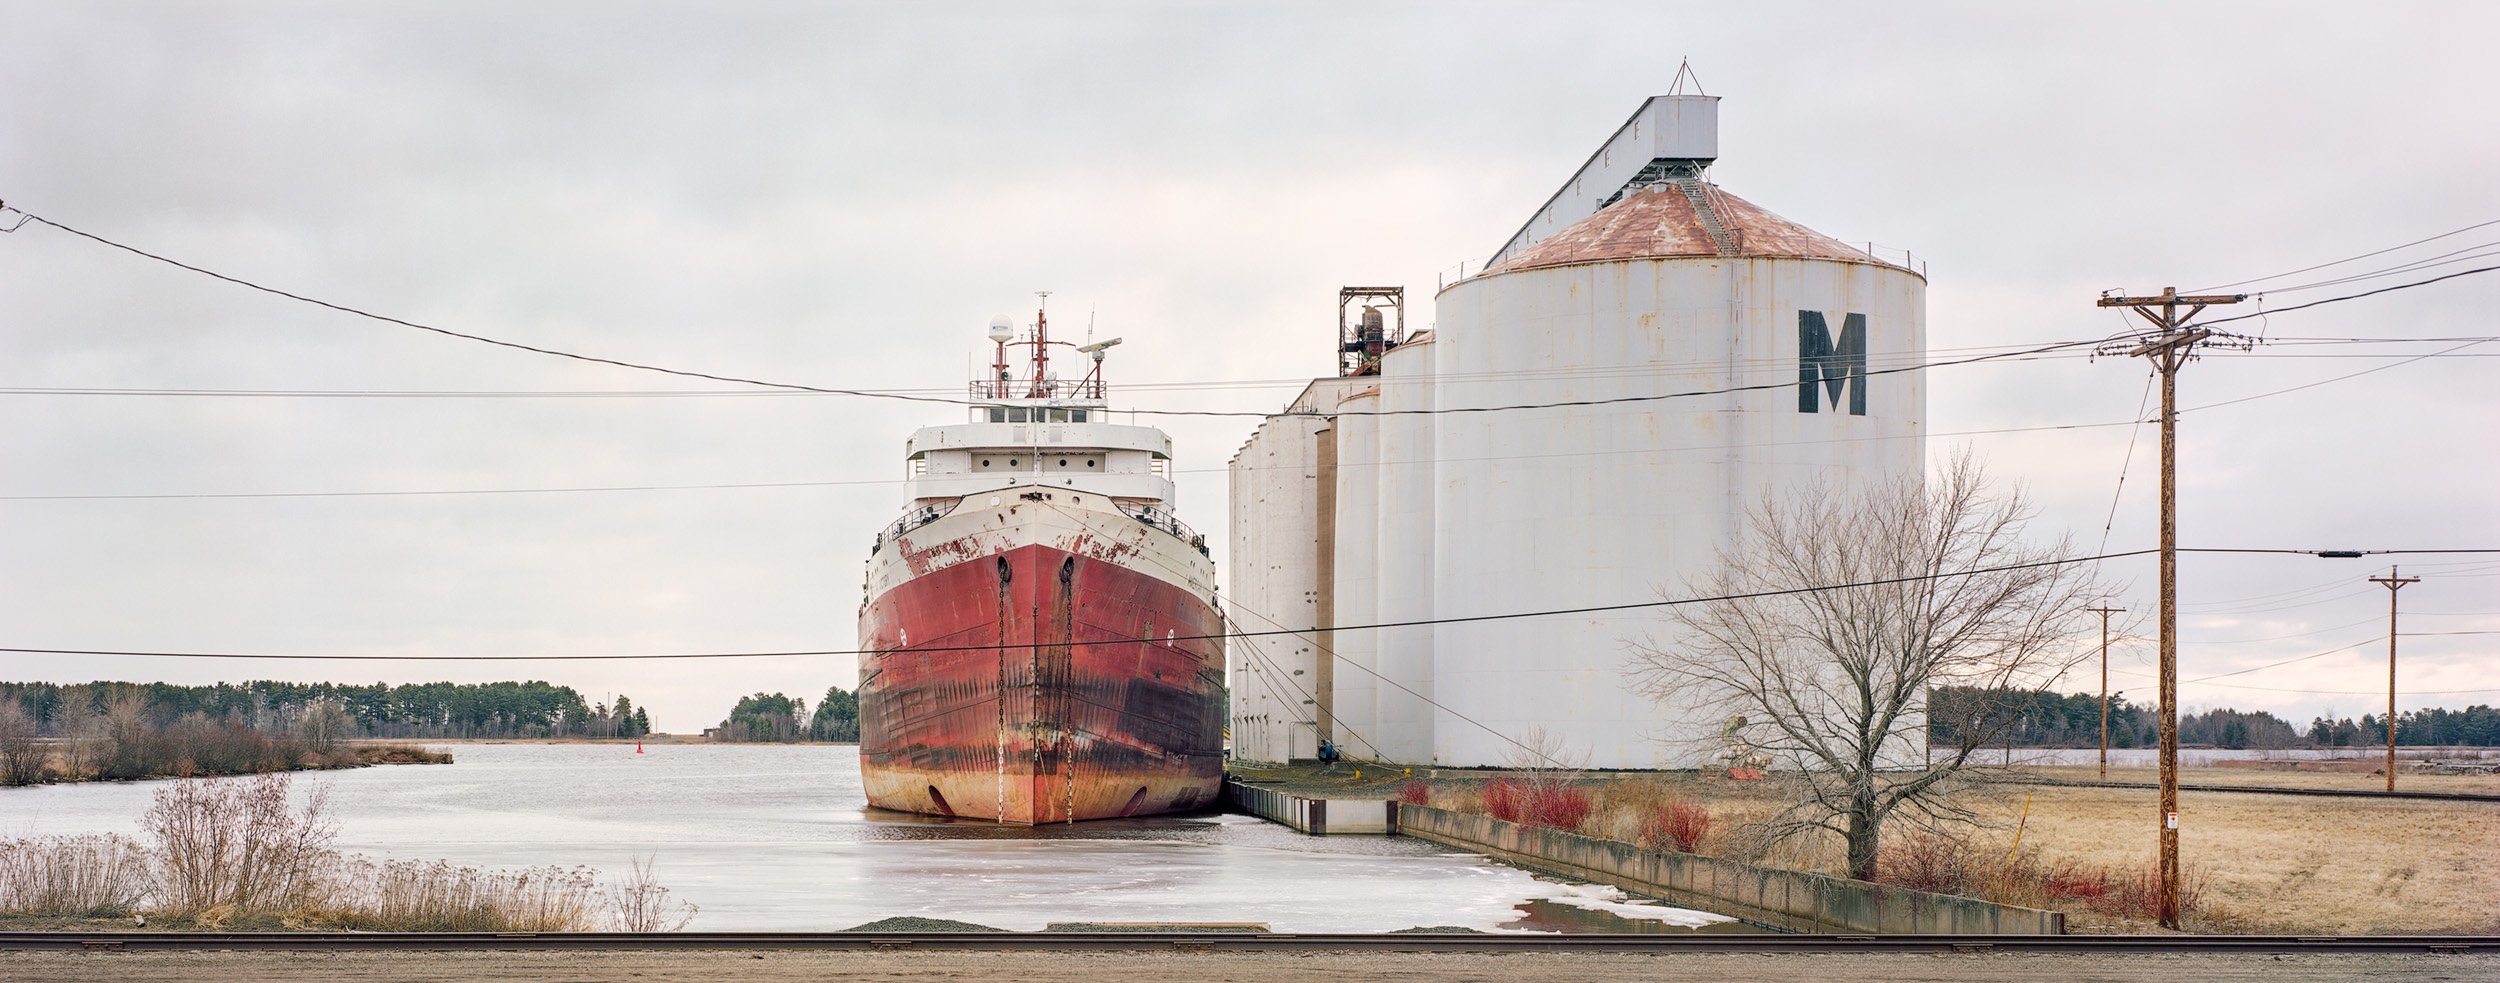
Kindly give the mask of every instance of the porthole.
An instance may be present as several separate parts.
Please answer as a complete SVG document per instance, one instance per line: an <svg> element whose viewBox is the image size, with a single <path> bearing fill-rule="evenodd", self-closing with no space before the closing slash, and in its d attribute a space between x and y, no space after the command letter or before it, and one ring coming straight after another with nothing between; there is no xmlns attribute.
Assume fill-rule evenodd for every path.
<svg viewBox="0 0 2500 983"><path fill-rule="evenodd" d="M1064 458L1058 459L1057 466L1065 469L1068 465L1068 461Z"/></svg>
<svg viewBox="0 0 2500 983"><path fill-rule="evenodd" d="M1020 463L1019 459L1010 458L1009 467L1018 467Z"/></svg>
<svg viewBox="0 0 2500 983"><path fill-rule="evenodd" d="M1099 463L1093 460L1088 460L1086 463L1089 468L1095 468Z"/></svg>
<svg viewBox="0 0 2500 983"><path fill-rule="evenodd" d="M980 464L981 467L986 468L991 467L992 463L990 459L981 459Z"/></svg>

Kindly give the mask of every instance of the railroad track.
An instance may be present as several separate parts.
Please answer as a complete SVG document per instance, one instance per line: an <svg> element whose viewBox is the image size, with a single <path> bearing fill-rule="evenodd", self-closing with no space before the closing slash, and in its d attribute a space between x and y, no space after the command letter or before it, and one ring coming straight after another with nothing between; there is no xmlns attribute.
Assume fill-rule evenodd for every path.
<svg viewBox="0 0 2500 983"><path fill-rule="evenodd" d="M0 950L717 950L724 949L1233 951L1331 950L1489 952L1642 952L1655 953L1802 952L2053 953L2178 952L2267 953L2500 954L2500 936L2063 936L1808 935L1658 935L1292 934L1237 932L868 933L864 932L438 933L0 932Z"/></svg>

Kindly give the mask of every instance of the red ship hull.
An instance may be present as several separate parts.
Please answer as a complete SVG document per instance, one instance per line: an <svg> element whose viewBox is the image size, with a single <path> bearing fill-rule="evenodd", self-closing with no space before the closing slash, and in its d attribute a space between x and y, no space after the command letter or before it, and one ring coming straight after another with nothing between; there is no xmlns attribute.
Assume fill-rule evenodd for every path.
<svg viewBox="0 0 2500 983"><path fill-rule="evenodd" d="M1222 654L1219 616L1205 597L1130 565L1135 553L1086 549L1085 554L1029 543L920 573L873 599L861 613L862 675L860 686L862 770L869 803L879 808L1028 825L1199 809L1215 800L1221 776Z"/></svg>

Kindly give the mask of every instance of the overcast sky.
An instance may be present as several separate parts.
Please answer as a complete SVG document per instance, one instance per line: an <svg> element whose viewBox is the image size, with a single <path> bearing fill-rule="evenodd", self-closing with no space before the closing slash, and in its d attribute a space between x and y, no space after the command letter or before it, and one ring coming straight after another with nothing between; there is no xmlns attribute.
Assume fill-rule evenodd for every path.
<svg viewBox="0 0 2500 983"><path fill-rule="evenodd" d="M1684 55L1722 105L1722 186L1827 235L1909 249L1929 263L1932 349L2099 337L2127 326L2095 294L2203 287L2277 274L2500 218L2500 9L2478 4L930 4L7 4L0 76L0 199L34 214L224 273L422 323L595 355L822 386L956 390L992 314L1025 314L1045 288L1060 322L1127 339L1110 363L1119 402L1149 408L1273 409L1331 362L1337 286L1404 283L1419 327L1441 273L1483 261L1645 97L1665 91ZM902 439L952 409L836 396L378 397L0 394L0 646L281 653L546 655L851 648L867 544L898 511ZM2182 417L2180 519L2183 545L2306 548L2500 548L2500 341L2396 366L2464 342L2276 346L2203 359L2180 376L2186 408L2323 383ZM255 293L32 224L0 239L0 387L508 393L735 389L456 341ZM2183 689L2185 705L2356 715L2384 702L2385 560L2193 556L2182 561L2183 673L2191 678L2350 649ZM657 662L331 663L0 655L3 679L549 680L646 704L664 731L716 723L739 693L853 684L849 657ZM2061 359L1933 370L1932 433L2133 419L2147 373L2124 360ZM1966 443L2041 500L2040 532L2099 546L2134 430L2118 427L1935 438L1931 461ZM2285 338L2469 338L2500 335L2500 273L2233 325ZM2406 561L2405 632L2500 632L2500 555ZM2404 637L2405 706L2494 702L2500 633ZM1183 517L1223 543L1225 464L1250 422L1174 419ZM2155 433L2142 430L2107 542L2116 551L2154 543ZM2296 286L2500 240L2500 224L2369 260L2253 286ZM2155 607L2150 558L2113 562L2139 612ZM2420 278L2271 293L2268 309ZM26 497L488 491L506 493L227 498ZM784 487L518 493L514 490L781 483ZM2148 673L2149 642L2116 656L2120 673Z"/></svg>

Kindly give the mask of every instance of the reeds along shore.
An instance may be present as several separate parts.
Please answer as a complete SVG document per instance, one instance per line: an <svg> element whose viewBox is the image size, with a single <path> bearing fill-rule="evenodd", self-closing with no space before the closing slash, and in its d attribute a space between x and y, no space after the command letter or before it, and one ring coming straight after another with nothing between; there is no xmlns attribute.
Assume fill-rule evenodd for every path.
<svg viewBox="0 0 2500 983"><path fill-rule="evenodd" d="M346 744L335 737L333 728L313 727L287 731L260 730L236 721L190 714L163 724L146 713L143 704L117 701L105 715L80 722L66 737L39 739L32 719L13 703L0 700L0 785L20 786L56 782L252 774L265 772L351 768L377 764L450 763L452 755L404 744Z"/></svg>
<svg viewBox="0 0 2500 983"><path fill-rule="evenodd" d="M332 850L336 829L321 788L293 803L291 776L273 773L233 782L174 782L159 790L142 823L146 838L93 835L0 840L0 922L129 918L139 925L239 930L324 929L376 931L581 931L610 927L649 932L683 928L695 907L673 900L654 878L651 861L640 857L622 879L604 882L590 868L540 867L500 872L436 861L376 861Z"/></svg>

